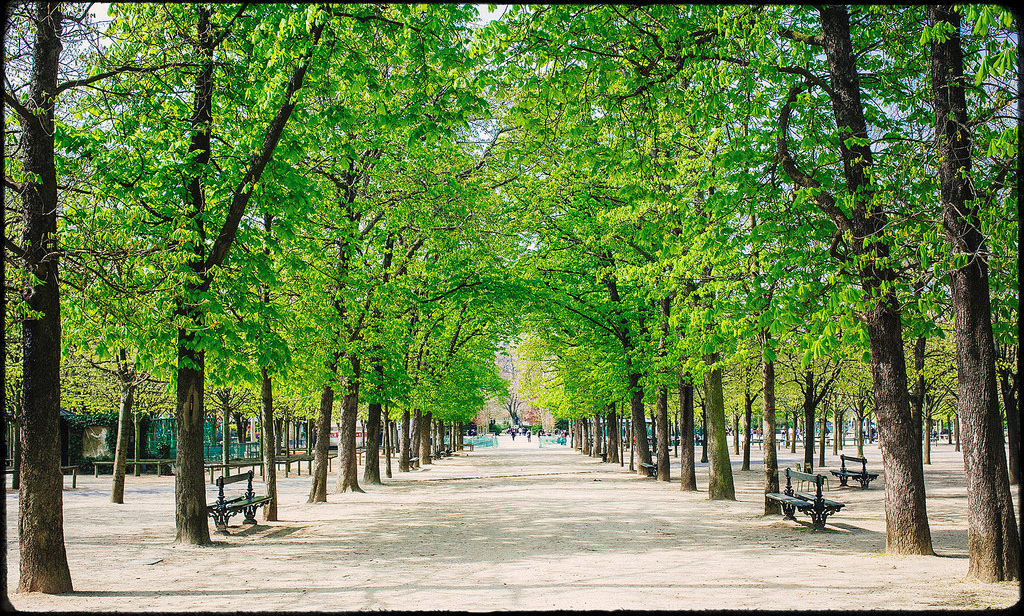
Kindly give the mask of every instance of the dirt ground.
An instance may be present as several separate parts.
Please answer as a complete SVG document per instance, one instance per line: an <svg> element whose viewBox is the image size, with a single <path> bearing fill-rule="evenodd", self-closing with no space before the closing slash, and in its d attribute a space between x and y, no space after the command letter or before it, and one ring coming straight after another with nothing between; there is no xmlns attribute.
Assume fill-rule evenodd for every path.
<svg viewBox="0 0 1024 616"><path fill-rule="evenodd" d="M740 473L738 457L733 454L737 501L708 501L705 492L681 492L677 482L661 483L579 454L566 447L538 447L538 443L501 436L499 446L440 460L416 472L398 473L382 486L364 486L365 493L330 494L327 504L306 504L310 481L304 463L301 476L279 472L279 520L242 528L240 515L233 518L229 536L216 535L212 547L174 546L173 477L128 477L124 506L109 504L110 476L79 476L76 490L65 476L64 507L66 545L75 591L70 595L9 594L13 607L23 611L238 612L316 611L733 610L956 610L1010 607L1020 601L1020 583L985 584L968 579L966 498L962 456L949 445L938 444L925 471L929 519L936 556L902 557L886 555L882 477L867 490L840 487L832 478L829 497L847 504L822 531L811 531L807 517L798 513L798 523L762 514L762 467ZM17 494L7 487L7 583L14 590L18 579ZM869 469L882 471L877 447L867 446ZM707 489L707 464L698 466L698 486ZM782 450L780 468L803 458ZM828 469L840 466L829 448Z"/></svg>

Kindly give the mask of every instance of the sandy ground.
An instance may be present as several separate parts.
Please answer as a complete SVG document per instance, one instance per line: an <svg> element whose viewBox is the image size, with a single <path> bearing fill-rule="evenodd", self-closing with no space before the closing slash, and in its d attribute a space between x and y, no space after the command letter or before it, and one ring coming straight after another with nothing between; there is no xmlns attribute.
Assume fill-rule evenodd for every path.
<svg viewBox="0 0 1024 616"><path fill-rule="evenodd" d="M382 486L364 486L366 493L330 494L327 504L307 504L309 477L279 472L280 520L243 529L240 515L232 518L231 536L215 535L213 547L174 546L173 477L129 477L124 506L109 504L110 476L79 476L77 490L64 478L65 538L75 592L69 595L9 594L13 607L27 611L309 611L420 610L461 611L550 610L803 610L955 610L1011 607L1021 599L1019 583L985 584L968 579L966 501L962 457L950 445L939 444L926 471L929 518L936 556L902 557L885 555L882 478L865 490L839 487L833 478L829 497L847 504L823 531L813 532L805 515L797 523L762 514L762 466L742 472L734 460L737 501L708 501L704 492L681 492L677 483L661 483L560 447L544 447L502 435L499 446L448 458L410 473L397 473ZM6 490L8 588L16 588L18 575L17 494ZM866 447L870 470L882 470L877 447ZM699 487L706 488L707 464L698 467ZM781 468L800 458L783 450ZM838 457L828 456L829 469L839 467Z"/></svg>

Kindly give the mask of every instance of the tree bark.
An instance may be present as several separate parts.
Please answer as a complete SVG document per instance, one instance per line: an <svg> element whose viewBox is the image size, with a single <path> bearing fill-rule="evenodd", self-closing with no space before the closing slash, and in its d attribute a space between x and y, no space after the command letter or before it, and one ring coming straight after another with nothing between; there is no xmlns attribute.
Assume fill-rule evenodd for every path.
<svg viewBox="0 0 1024 616"><path fill-rule="evenodd" d="M805 429L803 444L804 444L804 466L805 472L811 473L813 468L814 446L814 431L817 400L814 381L814 371L809 369L805 371L805 384L803 404L803 418Z"/></svg>
<svg viewBox="0 0 1024 616"><path fill-rule="evenodd" d="M708 463L708 432L707 409L707 403L705 400L702 404L702 425L701 423L702 436L701 440L702 444L702 454L701 463Z"/></svg>
<svg viewBox="0 0 1024 616"><path fill-rule="evenodd" d="M418 460L414 463L410 463L411 468L420 468L419 454L422 447L421 442L420 425L422 421L422 413L420 409L414 409L410 426L410 455Z"/></svg>
<svg viewBox="0 0 1024 616"><path fill-rule="evenodd" d="M64 542L61 459L59 436L61 324L57 247L57 179L54 152L54 96L59 67L63 17L58 3L36 2L32 11L35 28L28 109L36 115L29 118L21 117L23 161L27 182L21 196L25 225L22 238L26 253L21 264L27 275L23 296L28 308L38 312L38 318L24 319L22 330L23 365L19 481L19 592L69 593L73 591Z"/></svg>
<svg viewBox="0 0 1024 616"><path fill-rule="evenodd" d="M917 438L917 443L919 448L923 446L922 435L922 412L924 401L925 390L924 365L926 345L926 340L923 336L919 336L915 341L914 350L914 362L915 380L914 394L910 397L912 422L915 427Z"/></svg>
<svg viewBox="0 0 1024 616"><path fill-rule="evenodd" d="M735 492L727 441L721 370L716 368L705 374L705 398L707 406L708 436L710 456L708 498L712 500L735 500ZM718 361L718 355L714 354L708 358L707 362L710 366Z"/></svg>
<svg viewBox="0 0 1024 616"><path fill-rule="evenodd" d="M393 444L390 418L387 410L383 413L384 441L385 469L386 477L391 478L392 476L392 465L391 461Z"/></svg>
<svg viewBox="0 0 1024 616"><path fill-rule="evenodd" d="M633 447L636 451L637 467L636 473L645 475L646 471L638 465L644 463L651 464L651 453L646 428L646 416L643 403L643 391L640 385L641 377L639 373L633 372L628 375L628 383L630 394L630 406L632 423L634 427L633 434L635 439Z"/></svg>
<svg viewBox="0 0 1024 616"><path fill-rule="evenodd" d="M430 429L432 422L432 412L428 412L420 414L419 425L419 451L420 465L427 464L432 464L431 440Z"/></svg>
<svg viewBox="0 0 1024 616"><path fill-rule="evenodd" d="M780 159L787 175L802 187L819 190L814 197L816 203L851 240L851 250L862 264L859 273L861 285L871 305L863 314L870 343L871 363L880 445L885 475L886 508L886 551L895 554L933 554L928 523L921 451L916 442L909 404L901 319L901 308L894 284L898 274L887 264L891 253L885 240L867 242L868 238L884 238L888 220L884 209L871 204L874 192L870 178L873 158L863 109L847 10L843 5L825 5L818 8L822 25L822 42L829 70L830 95L836 126L840 128L836 140L842 156L847 193L853 197L848 215L818 182L799 171L785 149L784 136L788 128L788 102L780 119ZM805 427L813 431L813 424Z"/></svg>
<svg viewBox="0 0 1024 616"><path fill-rule="evenodd" d="M117 439L115 449L111 495L111 503L124 504L124 493L129 432L135 391L134 383L122 381L118 418ZM122 348L121 353L122 363L124 360L124 352Z"/></svg>
<svg viewBox="0 0 1024 616"><path fill-rule="evenodd" d="M410 469L409 461L410 457L410 413L407 407L402 413L400 442L399 469L400 472L408 472Z"/></svg>
<svg viewBox="0 0 1024 616"><path fill-rule="evenodd" d="M695 472L694 430L693 385L686 373L680 367L679 374L679 405L680 427L680 439L681 491L698 491Z"/></svg>
<svg viewBox="0 0 1024 616"><path fill-rule="evenodd" d="M349 354L348 358L353 373L346 380L346 387L343 402L338 449L338 457L339 471L334 493L341 493L349 491L358 492L363 492L358 483L356 428L358 416L358 401L361 373L359 356Z"/></svg>
<svg viewBox="0 0 1024 616"><path fill-rule="evenodd" d="M230 456L230 409L227 403L222 405L221 412L222 457L222 461L225 465L229 462Z"/></svg>
<svg viewBox="0 0 1024 616"><path fill-rule="evenodd" d="M964 460L967 477L969 576L988 582L1020 579L1020 546L1009 483L1003 439L1002 420L998 405L985 238L981 231L974 191L970 182L972 142L967 129L968 121L963 82L963 62L960 37L960 14L951 6L928 5L928 22L932 27L943 21L953 26L944 41L934 40L931 45L931 69L937 126L936 130L943 225L954 256L967 255L967 264L950 271L951 299L954 315L958 390L957 413L962 419Z"/></svg>
<svg viewBox="0 0 1024 616"><path fill-rule="evenodd" d="M205 545L210 543L204 467L204 390L205 356L203 351L197 349L194 340L195 334L183 328L178 331L177 409L176 414L177 431L175 473L175 494L176 544ZM191 322L198 322L199 316L184 308L177 312Z"/></svg>
<svg viewBox="0 0 1024 616"><path fill-rule="evenodd" d="M750 461L752 428L752 406L754 400L749 391L746 391L744 395L744 411L742 424L743 440L742 457L741 470L746 471L750 471Z"/></svg>
<svg viewBox="0 0 1024 616"><path fill-rule="evenodd" d="M380 474L380 449L382 414L382 404L378 402L368 403L368 419L366 425L366 446L363 479L364 483L372 485L383 485Z"/></svg>
<svg viewBox="0 0 1024 616"><path fill-rule="evenodd" d="M619 448L618 442L619 438L619 432L618 428L619 422L615 406L615 403L611 402L606 405L607 416L606 414L607 434L607 438L605 446L605 450L607 453L606 461L609 463L620 463Z"/></svg>
<svg viewBox="0 0 1024 616"><path fill-rule="evenodd" d="M1020 479L1020 412L1017 400L1018 384L1018 374L1008 369L999 369L1000 385L1005 411L1007 431L1008 451L1008 473L1010 485L1019 485Z"/></svg>
<svg viewBox="0 0 1024 616"><path fill-rule="evenodd" d="M775 444L775 417L776 407L774 362L765 360L763 364L762 375L763 390L762 395L762 432L765 481L765 494L780 492L777 456ZM781 513L780 504L776 501L764 498L764 511L765 515ZM762 343L765 348L771 335L766 331L762 331Z"/></svg>
<svg viewBox="0 0 1024 616"><path fill-rule="evenodd" d="M793 413L793 422L792 431L790 437L790 453L796 453L797 450L796 445L797 437L797 433L799 429L799 414L796 410Z"/></svg>
<svg viewBox="0 0 1024 616"><path fill-rule="evenodd" d="M328 385L324 385L322 389L321 398L316 427L316 441L314 453L314 466L311 481L311 487L307 503L327 502L327 487L330 447L330 438L331 424L334 396L334 390ZM267 449L266 444L263 451Z"/></svg>
<svg viewBox="0 0 1024 616"><path fill-rule="evenodd" d="M656 402L656 423L657 439L656 443L657 451L657 481L670 481L670 469L669 448L670 436L668 428L668 389L664 385L659 387Z"/></svg>
<svg viewBox="0 0 1024 616"><path fill-rule="evenodd" d="M278 521L278 500L276 480L276 451L273 445L276 441L273 413L273 395L272 380L265 365L261 370L260 417L264 428L262 436L263 440L262 447L264 471L264 480L266 493L271 499L264 509L264 521Z"/></svg>

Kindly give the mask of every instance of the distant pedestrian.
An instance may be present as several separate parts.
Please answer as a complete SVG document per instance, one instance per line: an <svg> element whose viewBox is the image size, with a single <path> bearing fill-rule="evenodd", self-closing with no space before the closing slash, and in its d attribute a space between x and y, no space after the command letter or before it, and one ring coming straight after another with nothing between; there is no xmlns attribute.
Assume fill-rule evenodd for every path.
<svg viewBox="0 0 1024 616"><path fill-rule="evenodd" d="M531 440L531 432L527 432L527 439L529 443Z"/></svg>
<svg viewBox="0 0 1024 616"><path fill-rule="evenodd" d="M516 432L512 430L511 435L513 441L515 440Z"/></svg>

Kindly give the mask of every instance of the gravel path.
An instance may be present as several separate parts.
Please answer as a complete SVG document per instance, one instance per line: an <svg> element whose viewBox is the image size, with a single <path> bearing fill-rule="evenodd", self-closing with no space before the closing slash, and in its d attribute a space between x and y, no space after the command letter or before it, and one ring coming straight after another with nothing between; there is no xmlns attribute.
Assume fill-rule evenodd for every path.
<svg viewBox="0 0 1024 616"><path fill-rule="evenodd" d="M125 505L109 504L110 476L79 476L76 490L65 480L65 537L75 591L72 595L10 594L14 608L27 611L305 611L424 610L436 611L781 609L796 604L807 610L1006 608L1020 600L1019 583L984 584L967 579L966 501L962 457L948 445L938 445L926 470L929 515L936 557L885 556L882 478L867 490L840 488L833 479L830 497L847 504L824 531L812 532L802 515L798 524L762 514L762 468L741 472L734 461L737 501L707 501L705 492L681 493L677 483L661 483L560 447L538 447L538 443L501 436L500 446L448 458L410 473L395 473L383 486L363 486L367 493L330 494L327 504L307 504L309 477L279 472L280 520L247 528L232 525L230 536L216 535L213 547L174 546L173 477L128 477ZM7 489L7 581L12 590L18 581L17 494ZM882 470L877 448L868 446L869 469ZM785 467L800 458L783 450L779 465ZM706 489L707 465L698 466L698 485ZM839 460L828 455L829 468L838 468Z"/></svg>

